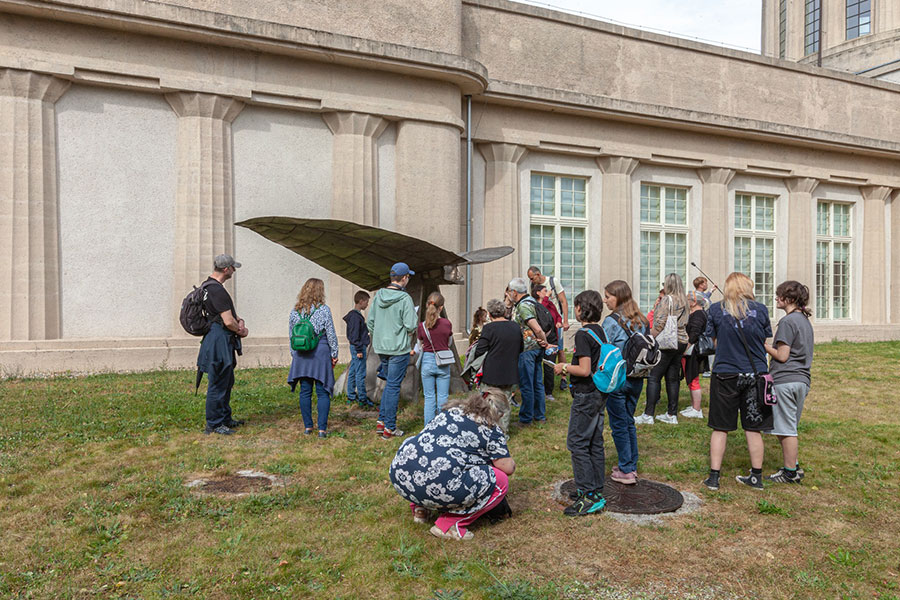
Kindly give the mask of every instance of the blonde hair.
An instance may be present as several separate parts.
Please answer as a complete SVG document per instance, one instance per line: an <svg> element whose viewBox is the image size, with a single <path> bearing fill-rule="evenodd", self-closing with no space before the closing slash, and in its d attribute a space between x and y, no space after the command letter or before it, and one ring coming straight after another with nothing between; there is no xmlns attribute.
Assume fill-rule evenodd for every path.
<svg viewBox="0 0 900 600"><path fill-rule="evenodd" d="M684 290L683 282L680 276L676 273L670 273L665 277L664 284L664 289L665 295L672 297L675 303L675 308L688 306L688 300Z"/></svg>
<svg viewBox="0 0 900 600"><path fill-rule="evenodd" d="M487 387L484 392L476 391L463 398L455 398L448 401L444 406L444 410L459 408L467 416L478 423L492 427L499 425L503 416L509 409L506 393L495 387Z"/></svg>
<svg viewBox="0 0 900 600"><path fill-rule="evenodd" d="M433 329L440 317L440 314L444 306L444 297L438 292L432 292L428 297L426 303L426 312L424 322L426 329Z"/></svg>
<svg viewBox="0 0 900 600"><path fill-rule="evenodd" d="M308 313L312 311L313 307L324 304L325 300L325 294L324 283L321 279L315 278L309 278L303 285L298 295L294 308L299 313Z"/></svg>
<svg viewBox="0 0 900 600"><path fill-rule="evenodd" d="M732 316L737 320L743 320L748 315L748 300L754 300L755 298L753 291L754 285L752 280L745 274L738 272L732 272L725 280L723 295L724 295L723 306L726 312Z"/></svg>

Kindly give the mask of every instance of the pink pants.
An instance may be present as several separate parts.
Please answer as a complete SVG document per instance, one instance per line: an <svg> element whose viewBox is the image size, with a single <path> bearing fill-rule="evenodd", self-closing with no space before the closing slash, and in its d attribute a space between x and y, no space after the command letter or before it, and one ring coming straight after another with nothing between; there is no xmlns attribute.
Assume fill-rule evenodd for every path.
<svg viewBox="0 0 900 600"><path fill-rule="evenodd" d="M700 381L699 376L692 381L688 383L688 389L692 391L701 389ZM686 358L682 356L682 367L684 372L686 365Z"/></svg>
<svg viewBox="0 0 900 600"><path fill-rule="evenodd" d="M492 466L496 477L496 486L488 502L482 509L475 513L471 514L462 515L450 513L444 513L436 520L435 524L443 533L448 531L455 526L460 537L464 536L467 530L466 528L473 523L481 516L489 511L499 504L508 491L508 476L502 471Z"/></svg>

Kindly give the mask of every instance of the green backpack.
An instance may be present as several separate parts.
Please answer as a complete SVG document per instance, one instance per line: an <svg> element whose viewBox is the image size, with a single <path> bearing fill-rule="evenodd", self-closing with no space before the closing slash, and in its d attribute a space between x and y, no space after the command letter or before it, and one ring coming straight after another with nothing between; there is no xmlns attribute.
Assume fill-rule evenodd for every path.
<svg viewBox="0 0 900 600"><path fill-rule="evenodd" d="M290 345L292 350L300 352L307 352L315 350L322 334L316 334L313 325L310 320L311 313L307 315L300 314L300 320L292 327L290 337Z"/></svg>

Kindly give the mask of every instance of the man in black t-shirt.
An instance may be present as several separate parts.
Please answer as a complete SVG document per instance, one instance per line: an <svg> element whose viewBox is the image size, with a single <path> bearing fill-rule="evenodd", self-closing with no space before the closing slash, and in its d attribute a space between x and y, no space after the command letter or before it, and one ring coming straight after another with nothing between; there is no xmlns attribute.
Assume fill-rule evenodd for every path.
<svg viewBox="0 0 900 600"><path fill-rule="evenodd" d="M224 435L234 434L234 427L241 425L244 421L232 419L230 403L231 390L234 384L234 370L236 363L236 355L241 353L241 338L246 337L249 333L242 319L237 316L232 299L223 284L230 279L241 265L231 255L223 254L214 258L214 271L203 284L204 292L204 308L210 318L211 326L209 331L202 340L197 362L199 372L207 372L208 384L206 399L206 434L214 433Z"/></svg>

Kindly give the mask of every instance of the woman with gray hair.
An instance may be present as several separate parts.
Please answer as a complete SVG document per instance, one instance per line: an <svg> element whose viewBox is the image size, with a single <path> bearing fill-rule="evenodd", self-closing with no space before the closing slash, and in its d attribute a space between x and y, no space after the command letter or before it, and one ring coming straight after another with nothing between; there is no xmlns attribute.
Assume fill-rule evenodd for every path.
<svg viewBox="0 0 900 600"><path fill-rule="evenodd" d="M655 419L665 423L678 424L677 413L681 373L681 359L688 343L686 327L689 317L688 299L685 293L682 279L677 273L670 273L665 278L663 287L664 295L654 313L651 334L659 344L661 356L660 361L648 376L646 395L645 413L635 418L635 424L653 424L655 409L661 394L661 380L665 376L668 402L667 411Z"/></svg>
<svg viewBox="0 0 900 600"><path fill-rule="evenodd" d="M518 383L518 359L524 347L520 326L506 318L506 306L501 300L491 299L486 305L491 321L485 325L474 350L473 359L485 354L482 366L481 386L497 388L505 394L508 403L499 425L504 432L508 431L510 408L508 402L511 398Z"/></svg>
<svg viewBox="0 0 900 600"><path fill-rule="evenodd" d="M471 393L467 398L449 400L442 412L429 422L419 434L403 441L390 466L390 479L397 493L410 502L415 523L428 523L431 509L440 513L430 532L437 537L458 540L468 540L475 536L466 528L480 517L502 503L508 489L508 478L516 469L507 447L507 437L498 426L506 400L504 394L498 390Z"/></svg>

